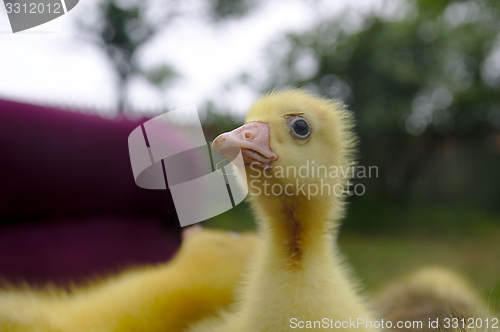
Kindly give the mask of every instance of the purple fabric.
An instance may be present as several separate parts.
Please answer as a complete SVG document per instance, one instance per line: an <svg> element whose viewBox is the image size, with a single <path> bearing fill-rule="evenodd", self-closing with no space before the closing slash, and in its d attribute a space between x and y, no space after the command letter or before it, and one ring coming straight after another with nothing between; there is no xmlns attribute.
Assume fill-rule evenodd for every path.
<svg viewBox="0 0 500 332"><path fill-rule="evenodd" d="M132 263L137 264L163 261L172 256L180 242L180 228L169 190L145 190L136 186L133 178L128 150L128 134L147 119L133 121L123 118L109 119L98 116L8 101L0 99L0 277L21 277L31 280L56 280L85 277L122 264ZM174 132L168 133L174 141L179 141Z"/></svg>
<svg viewBox="0 0 500 332"><path fill-rule="evenodd" d="M77 219L63 219L53 220L48 223L39 223L27 225L14 225L3 227L0 233L0 276L17 284L20 280L27 280L32 283L39 284L47 282L61 284L82 280L115 272L127 267L168 261L175 252L179 244L178 238L171 232L166 231L164 225L157 219L139 219L119 217L102 216Z"/></svg>
<svg viewBox="0 0 500 332"><path fill-rule="evenodd" d="M128 134L144 121L131 121L124 118L114 119L107 119L94 115L89 115L0 100L0 218L41 218L63 216L83 216L98 213L138 214L142 215L167 216L175 212L172 201L167 191L145 190L136 186L133 178L128 151Z"/></svg>

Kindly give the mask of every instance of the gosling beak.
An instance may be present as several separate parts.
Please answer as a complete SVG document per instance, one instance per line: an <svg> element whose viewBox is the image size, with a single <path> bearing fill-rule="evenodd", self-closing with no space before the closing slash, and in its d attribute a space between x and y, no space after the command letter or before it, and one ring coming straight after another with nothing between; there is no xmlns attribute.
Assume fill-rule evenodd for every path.
<svg viewBox="0 0 500 332"><path fill-rule="evenodd" d="M268 123L254 122L250 122L230 132L222 134L215 138L212 144L213 149L232 161L237 155L241 149L244 162L247 165L253 164L260 167L264 168L270 165L270 163L278 158L277 154L270 149L270 132Z"/></svg>

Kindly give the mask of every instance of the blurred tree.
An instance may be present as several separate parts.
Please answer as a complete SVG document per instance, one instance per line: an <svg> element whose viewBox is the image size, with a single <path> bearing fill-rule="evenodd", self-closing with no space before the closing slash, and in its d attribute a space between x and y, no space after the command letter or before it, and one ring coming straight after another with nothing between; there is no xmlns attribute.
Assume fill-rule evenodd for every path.
<svg viewBox="0 0 500 332"><path fill-rule="evenodd" d="M216 107L212 101L207 101L204 106L205 110L202 121L203 123L205 136L208 141L211 141L221 133L230 131L241 125L242 119L233 116L226 110L221 111L221 109Z"/></svg>
<svg viewBox="0 0 500 332"><path fill-rule="evenodd" d="M251 9L257 5L257 0L210 0L211 11L212 17L214 21L220 21L224 20L228 18L239 18L247 14Z"/></svg>
<svg viewBox="0 0 500 332"><path fill-rule="evenodd" d="M495 170L500 165L498 155L492 155L486 148L486 142L500 130L500 46L498 42L500 25L500 2L495 0L461 1L408 0L404 1L386 1L383 6L364 15L351 11L319 21L316 26L305 32L289 34L270 48L270 59L279 59L272 63L266 90L277 87L300 86L318 93L343 100L356 115L361 143L361 164L378 166L381 179L369 182L372 197L391 196L391 200L408 201L409 197L431 201L471 202L499 207L500 178Z"/></svg>
<svg viewBox="0 0 500 332"><path fill-rule="evenodd" d="M162 1L156 0L101 0L97 8L97 15L92 15L88 15L79 21L79 29L94 43L104 50L118 76L117 88L118 92L118 112L124 112L126 108L127 92L127 85L132 75L139 75L144 77L153 85L159 87L165 87L175 79L178 75L175 69L167 64L162 64L155 67L145 69L140 67L135 56L142 46L152 39L156 34L165 29L181 16L193 15L206 16L210 18L212 23L220 22L231 18L245 15L256 4L255 0L212 0L208 1L198 0L185 1L175 0ZM94 20L88 18L94 16Z"/></svg>

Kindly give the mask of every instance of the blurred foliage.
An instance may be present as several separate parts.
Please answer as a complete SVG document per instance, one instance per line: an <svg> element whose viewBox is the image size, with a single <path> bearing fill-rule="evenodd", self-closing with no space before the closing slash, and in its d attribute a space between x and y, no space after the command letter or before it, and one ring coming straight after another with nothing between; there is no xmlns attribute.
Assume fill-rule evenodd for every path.
<svg viewBox="0 0 500 332"><path fill-rule="evenodd" d="M367 194L358 201L375 199L401 204L414 201L428 204L469 205L477 208L500 211L500 81L500 2L495 0L457 1L408 0L404 1L386 1L382 9L363 14L350 10L336 16L321 20L308 31L290 34L274 43L269 51L271 74L266 89L298 86L322 95L342 100L355 114L360 142L360 165L377 165L380 179L358 179L367 186Z"/></svg>
<svg viewBox="0 0 500 332"><path fill-rule="evenodd" d="M494 1L434 1L422 0L418 2L408 2L400 9L405 13L404 17L384 17L377 13L364 16L360 28L349 22L355 18L349 12L320 23L310 31L298 34L291 34L276 48L285 46L290 50L283 61L277 64L276 72L287 74L273 76L268 88L279 86L304 86L314 91L346 102L358 117L360 131L368 136L401 132L401 127L410 134L434 133L444 136L451 134L465 135L472 132L479 126L500 128L500 114L490 114L498 111L500 80L500 71L494 59L488 59L496 43L500 26L500 2Z"/></svg>
<svg viewBox="0 0 500 332"><path fill-rule="evenodd" d="M180 15L177 6L177 0L170 0L158 9L151 0L145 1L104 0L98 3L96 20L80 20L78 24L81 31L103 50L109 59L117 75L118 105L119 112L123 112L126 108L127 85L131 77L135 75L144 76L152 85L161 86L173 80L177 75L176 71L165 63L156 68L145 69L140 67L135 56L143 45ZM153 7L160 12L155 19L151 19L150 11Z"/></svg>
<svg viewBox="0 0 500 332"><path fill-rule="evenodd" d="M204 107L205 111L204 115L202 119L204 130L205 136L208 141L212 141L215 137L224 132L230 131L241 125L241 119L233 117L228 114L221 113L215 106L213 102L208 101Z"/></svg>
<svg viewBox="0 0 500 332"><path fill-rule="evenodd" d="M229 18L239 18L247 14L251 9L257 5L256 0L210 0L211 9L212 17L215 21L220 21Z"/></svg>
<svg viewBox="0 0 500 332"><path fill-rule="evenodd" d="M86 15L85 19L79 21L80 30L102 49L104 50L117 74L118 104L118 110L123 113L127 105L127 85L131 77L135 75L142 76L154 86L162 89L179 76L176 70L168 64L162 64L148 68L141 68L138 63L136 55L143 45L150 41L154 36L163 31L180 17L190 15L207 15L213 18L213 22L219 22L234 17L240 17L248 13L251 8L256 4L255 0L214 0L210 1L196 0L189 1L171 0L166 1L154 0L103 0L98 3L96 19L88 20L91 15Z"/></svg>
<svg viewBox="0 0 500 332"><path fill-rule="evenodd" d="M164 85L168 83L178 76L178 73L171 66L164 64L160 65L144 71L142 73L147 80L152 84L156 86L160 86Z"/></svg>

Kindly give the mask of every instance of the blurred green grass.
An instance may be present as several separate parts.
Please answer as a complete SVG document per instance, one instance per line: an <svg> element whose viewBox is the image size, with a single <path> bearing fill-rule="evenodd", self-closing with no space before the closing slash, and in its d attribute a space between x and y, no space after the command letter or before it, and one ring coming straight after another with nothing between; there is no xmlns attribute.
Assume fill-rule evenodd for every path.
<svg viewBox="0 0 500 332"><path fill-rule="evenodd" d="M399 206L361 200L350 205L340 233L339 242L340 250L355 273L361 280L367 293L372 293L387 283L404 276L422 267L432 265L450 268L467 278L494 310L500 311L500 218L480 211L450 206L421 206L415 205ZM204 222L204 226L231 230L239 232L256 229L250 209L245 202L230 211Z"/></svg>
<svg viewBox="0 0 500 332"><path fill-rule="evenodd" d="M498 242L500 230L497 230L496 235L489 234L482 237L452 236L446 237L429 235L425 236L412 234L390 235L373 235L346 233L342 234L339 239L339 245L343 254L356 273L361 279L366 290L370 293L378 289L387 283L409 274L418 269L429 265L447 267L465 277L490 305L492 309L500 310L500 246Z"/></svg>

